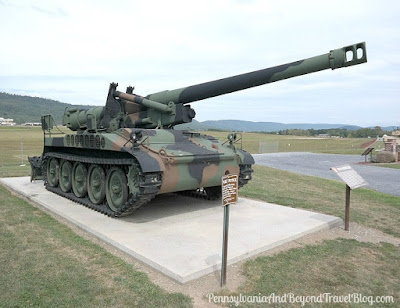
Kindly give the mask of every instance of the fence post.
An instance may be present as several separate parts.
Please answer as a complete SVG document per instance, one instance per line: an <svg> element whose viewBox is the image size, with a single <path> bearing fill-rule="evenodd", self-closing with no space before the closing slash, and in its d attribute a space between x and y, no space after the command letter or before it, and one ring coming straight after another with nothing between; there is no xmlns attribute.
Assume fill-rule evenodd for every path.
<svg viewBox="0 0 400 308"><path fill-rule="evenodd" d="M23 139L21 139L21 163L20 165L21 167L24 166L26 165L23 163Z"/></svg>

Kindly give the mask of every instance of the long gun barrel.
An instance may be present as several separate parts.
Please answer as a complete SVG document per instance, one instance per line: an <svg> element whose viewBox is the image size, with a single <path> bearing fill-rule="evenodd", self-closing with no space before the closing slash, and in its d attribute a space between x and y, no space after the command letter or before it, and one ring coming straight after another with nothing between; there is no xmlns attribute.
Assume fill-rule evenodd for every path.
<svg viewBox="0 0 400 308"><path fill-rule="evenodd" d="M205 99L254 87L269 83L331 68L332 70L343 67L355 65L367 62L366 47L364 42L333 50L325 54L294 62L265 69L243 74L182 88L169 91L164 91L148 95L147 98L151 100L166 104L171 101L177 104L182 103L184 104Z"/></svg>
<svg viewBox="0 0 400 308"><path fill-rule="evenodd" d="M173 90L159 92L143 97L132 93L133 88L129 87L126 94L116 90L118 84L111 82L105 107L98 107L87 110L67 109L64 114L63 123L72 130L88 131L102 130L113 131L122 127L134 127L151 128L172 127L178 124L191 122L195 115L195 111L185 104L254 87L273 82L307 74L327 69L335 69L359 64L367 62L365 42L356 44L333 50L325 54L290 63L243 74Z"/></svg>

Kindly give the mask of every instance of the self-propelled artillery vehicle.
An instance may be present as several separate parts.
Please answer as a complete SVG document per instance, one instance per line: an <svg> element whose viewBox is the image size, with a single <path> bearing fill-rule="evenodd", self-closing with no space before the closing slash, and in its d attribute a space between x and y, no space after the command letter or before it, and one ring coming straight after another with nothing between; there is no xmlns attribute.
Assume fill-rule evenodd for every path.
<svg viewBox="0 0 400 308"><path fill-rule="evenodd" d="M32 169L32 179L43 178L46 188L55 193L85 205L112 217L124 216L130 214L159 194L174 192L196 192L210 198L218 198L221 194L221 177L226 174L239 174L239 188L246 184L252 177L254 160L252 156L237 146L238 134L230 134L225 142L220 141L213 137L195 132L173 129L176 124L190 123L196 114L189 103L289 78L327 69L335 69L367 62L365 43L361 43L330 51L322 55L278 66L169 91L154 93L144 97L133 93L133 87L127 87L126 93L118 91L116 82L110 84L105 107L94 107L87 110L66 109L63 118L63 124L72 131L65 134L55 132L53 119L50 115L42 116L42 127L44 131L44 148L42 156L30 158Z"/></svg>

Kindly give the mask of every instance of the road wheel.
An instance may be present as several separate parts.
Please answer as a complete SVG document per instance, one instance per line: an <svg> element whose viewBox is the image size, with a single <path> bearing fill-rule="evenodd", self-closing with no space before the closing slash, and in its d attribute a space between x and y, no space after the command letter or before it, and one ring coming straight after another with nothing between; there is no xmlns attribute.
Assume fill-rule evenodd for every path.
<svg viewBox="0 0 400 308"><path fill-rule="evenodd" d="M72 186L72 163L66 160L62 160L60 165L59 180L60 187L63 192L68 192L71 190Z"/></svg>
<svg viewBox="0 0 400 308"><path fill-rule="evenodd" d="M124 172L121 168L117 167L113 167L107 172L106 183L106 197L109 207L115 212L119 212L127 201L128 197L128 191L127 180L126 176Z"/></svg>
<svg viewBox="0 0 400 308"><path fill-rule="evenodd" d="M88 195L91 202L95 204L99 204L102 203L105 197L106 192L105 185L105 179L106 181L105 173L102 167L98 165L92 165L89 167L88 174Z"/></svg>
<svg viewBox="0 0 400 308"><path fill-rule="evenodd" d="M48 160L47 167L47 180L48 184L52 187L57 187L59 183L59 163L57 159L53 157Z"/></svg>
<svg viewBox="0 0 400 308"><path fill-rule="evenodd" d="M81 198L85 196L87 192L87 169L85 165L79 162L77 162L73 165L72 174L72 189L76 197Z"/></svg>

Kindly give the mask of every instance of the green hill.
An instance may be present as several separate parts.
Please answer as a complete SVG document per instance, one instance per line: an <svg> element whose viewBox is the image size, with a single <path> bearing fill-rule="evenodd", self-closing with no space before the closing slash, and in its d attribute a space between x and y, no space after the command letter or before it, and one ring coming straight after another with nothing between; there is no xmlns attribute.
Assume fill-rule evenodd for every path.
<svg viewBox="0 0 400 308"><path fill-rule="evenodd" d="M87 109L94 106L71 105L54 100L37 97L26 96L11 94L0 92L0 117L7 118L12 118L18 125L27 122L40 122L41 116L44 114L52 114L57 123L61 124L62 120L62 116L66 107L77 107L81 109Z"/></svg>
<svg viewBox="0 0 400 308"><path fill-rule="evenodd" d="M49 99L37 97L25 96L0 92L0 117L7 118L12 118L18 125L27 122L40 122L42 114L52 114L57 124L61 124L64 111L66 107L75 107L81 109L88 109L95 106L83 105L73 105ZM174 129L209 130L239 131L250 132L269 132L296 129L306 130L311 129L330 129L337 128L346 129L350 131L361 130L359 126L340 124L327 124L321 123L317 124L301 123L294 124L288 123L288 124L272 122L257 122L238 120L229 120L207 121L199 122L195 120L191 123L177 125ZM380 128L385 131L390 131L396 129L395 125L394 126Z"/></svg>

